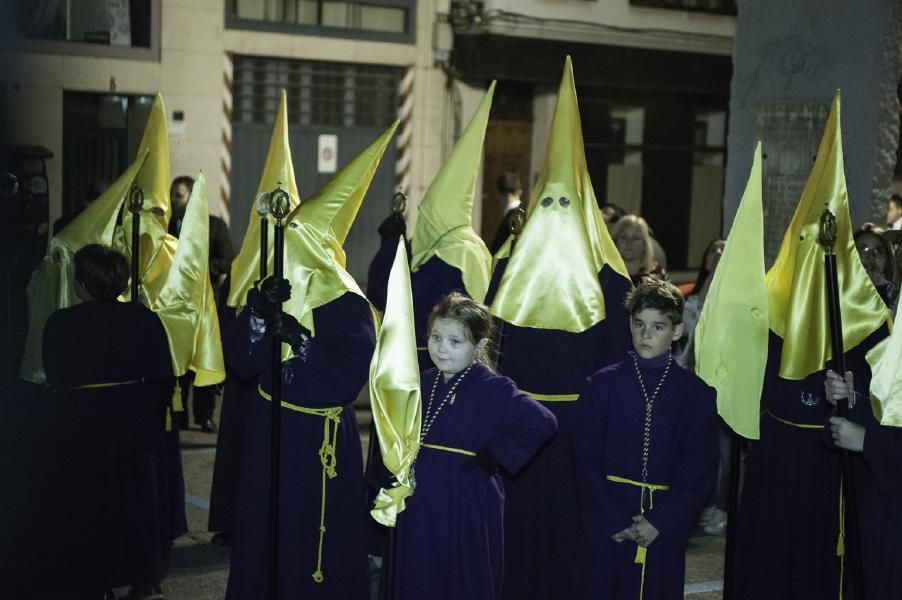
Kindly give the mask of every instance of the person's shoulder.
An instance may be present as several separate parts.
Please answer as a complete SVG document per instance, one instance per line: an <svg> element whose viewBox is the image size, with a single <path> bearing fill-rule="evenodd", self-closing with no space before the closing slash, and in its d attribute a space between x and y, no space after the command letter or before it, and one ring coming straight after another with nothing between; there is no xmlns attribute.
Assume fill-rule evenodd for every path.
<svg viewBox="0 0 902 600"><path fill-rule="evenodd" d="M692 399L701 402L711 402L716 396L716 390L695 373L676 363L675 363L674 373L680 381L680 388L686 390L688 396Z"/></svg>
<svg viewBox="0 0 902 600"><path fill-rule="evenodd" d="M611 380L619 376L624 370L628 366L625 361L621 360L619 362L600 368L587 378L587 382L591 385L601 385L603 382Z"/></svg>

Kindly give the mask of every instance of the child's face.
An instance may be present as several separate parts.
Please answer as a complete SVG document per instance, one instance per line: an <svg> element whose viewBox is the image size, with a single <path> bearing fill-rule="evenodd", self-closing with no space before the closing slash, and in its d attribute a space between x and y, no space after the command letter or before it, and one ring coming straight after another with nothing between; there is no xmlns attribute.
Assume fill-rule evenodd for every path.
<svg viewBox="0 0 902 600"><path fill-rule="evenodd" d="M682 336L684 328L683 323L674 326L670 317L656 309L647 308L632 314L630 325L633 345L636 351L642 358L649 359L659 356L670 350L672 343L678 340Z"/></svg>
<svg viewBox="0 0 902 600"><path fill-rule="evenodd" d="M449 377L461 371L474 362L476 351L476 346L467 336L463 324L456 320L444 318L436 318L433 323L428 340L428 348L431 360L444 375Z"/></svg>

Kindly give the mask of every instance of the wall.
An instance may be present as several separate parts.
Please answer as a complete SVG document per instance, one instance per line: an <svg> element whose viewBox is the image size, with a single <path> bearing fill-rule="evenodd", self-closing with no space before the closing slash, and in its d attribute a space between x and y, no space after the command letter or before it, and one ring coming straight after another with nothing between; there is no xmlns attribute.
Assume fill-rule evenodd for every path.
<svg viewBox="0 0 902 600"><path fill-rule="evenodd" d="M781 120L770 118L777 103L794 108L787 115L797 119L828 107L836 88L842 89L842 129L846 175L853 223L858 224L884 214L890 181L888 175L875 182L878 159L895 161L895 145L898 139L898 106L895 89L899 80L898 37L890 44L883 42L892 22L888 8L899 0L865 0L855 3L824 3L817 0L800 0L790 3L774 0L742 0L739 6L730 107L727 174L724 205L724 229L731 225L746 183L757 137L762 134L778 138ZM769 258L773 258L785 228L791 218L810 165L803 160L798 175L786 193L765 196L766 248ZM810 138L798 152L804 156L814 156L824 123L812 117ZM764 137L763 153L768 154L768 137ZM890 103L896 111L880 108ZM770 152L769 161L779 160ZM898 12L893 25L898 29Z"/></svg>

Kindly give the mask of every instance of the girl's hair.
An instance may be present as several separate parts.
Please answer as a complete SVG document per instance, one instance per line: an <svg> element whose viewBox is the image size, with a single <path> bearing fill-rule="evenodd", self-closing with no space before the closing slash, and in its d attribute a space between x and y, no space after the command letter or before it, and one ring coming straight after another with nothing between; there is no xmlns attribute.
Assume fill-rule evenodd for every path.
<svg viewBox="0 0 902 600"><path fill-rule="evenodd" d="M722 238L714 238L708 245L702 255L701 266L700 264L698 275L693 288L688 295L690 296L699 293L704 285L710 274L710 273L707 267L708 256L715 244L724 241Z"/></svg>
<svg viewBox="0 0 902 600"><path fill-rule="evenodd" d="M441 299L435 306L429 315L427 327L427 335L431 330L436 319L442 318L457 321L462 325L467 339L476 346L475 360L492 369L494 365L490 348L493 331L493 321L487 306L458 291L452 291ZM490 340L483 349L477 344L483 339Z"/></svg>
<svg viewBox="0 0 902 600"><path fill-rule="evenodd" d="M638 229L644 241L644 247L641 272L650 273L654 271L657 266L654 256L654 249L652 244L650 230L648 225L644 218L636 215L629 214L622 217L613 225L611 232L612 239L616 245L618 238L630 227Z"/></svg>

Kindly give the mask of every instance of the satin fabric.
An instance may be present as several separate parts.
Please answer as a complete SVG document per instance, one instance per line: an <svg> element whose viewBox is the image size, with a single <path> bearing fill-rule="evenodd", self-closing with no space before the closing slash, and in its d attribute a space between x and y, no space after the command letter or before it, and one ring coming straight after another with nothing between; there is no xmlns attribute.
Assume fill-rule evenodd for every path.
<svg viewBox="0 0 902 600"><path fill-rule="evenodd" d="M32 275L27 290L29 324L23 358L19 373L20 378L37 383L44 383L46 379L42 363L42 334L46 320L56 310L78 304L81 300L76 296L74 284L75 276L73 259L75 252L86 245L95 243L111 247L123 201L150 152L146 148L139 151L136 159L113 184L50 240L48 251L42 262Z"/></svg>
<svg viewBox="0 0 902 600"><path fill-rule="evenodd" d="M153 306L168 332L174 372L179 376L191 369L196 373L194 386L211 386L225 380L225 371L218 320L209 273L209 215L205 177L201 171L196 180L186 209L178 245L164 284Z"/></svg>
<svg viewBox="0 0 902 600"><path fill-rule="evenodd" d="M796 211L785 235L775 262L767 274L770 329L783 339L779 376L785 379L800 380L822 369L832 355L824 264L824 251L817 241L820 218L826 204L836 217L837 238L835 248L843 329L843 344L846 349L856 347L869 335L890 319L890 315L860 262L854 243L848 205L848 195L844 173L840 118L840 94L836 91L815 162Z"/></svg>
<svg viewBox="0 0 902 600"><path fill-rule="evenodd" d="M491 306L492 315L518 326L580 333L605 319L606 309L598 274L606 264L628 279L628 272L603 221L586 166L581 125L570 57L566 60L551 128L545 162L529 201L526 223L513 251L510 241L500 250L496 260L509 255L509 261Z"/></svg>
<svg viewBox="0 0 902 600"><path fill-rule="evenodd" d="M418 453L421 427L421 400L419 367L417 359L413 306L410 278L405 244L402 237L398 243L394 263L389 277L386 307L370 367L369 389L373 418L383 464L396 478L397 486L379 489L370 515L382 525L395 526L397 515L405 509L405 499L413 493L413 484L410 478L410 469Z"/></svg>
<svg viewBox="0 0 902 600"><path fill-rule="evenodd" d="M871 402L874 415L881 425L886 426L902 427L902 331L896 326L889 337L882 341L867 353L866 358L872 370L872 376L870 387ZM902 310L898 306L895 321L898 323Z"/></svg>
<svg viewBox="0 0 902 600"><path fill-rule="evenodd" d="M315 195L305 200L286 218L285 239L285 277L292 285L291 298L283 304L283 310L292 315L315 335L315 326L311 311L336 299L348 291L365 298L353 277L344 269L340 259L344 256L335 253L334 249L337 239L331 229L335 217L341 214L342 224L348 219L352 220L369 185L384 152L397 126L397 121L341 170ZM349 201L354 210L343 213Z"/></svg>
<svg viewBox="0 0 902 600"><path fill-rule="evenodd" d="M300 203L300 196L296 181L292 160L288 134L287 107L287 97L284 88L280 96L280 101L273 129L267 157L258 187L257 199L279 187L288 193L289 200L289 209L293 211ZM260 272L260 251L261 219L255 203L251 208L247 229L239 252L231 266L231 286L226 305L233 307L244 306L248 292L259 278ZM267 264L271 270L273 263L273 236L271 230L268 240Z"/></svg>
<svg viewBox="0 0 902 600"><path fill-rule="evenodd" d="M718 412L729 427L745 438L759 439L760 393L763 387L768 345L767 294L764 277L763 216L761 174L761 142L756 147L750 176L727 240L723 255L714 274L704 306L695 329L695 349L696 373L707 383L717 389Z"/></svg>
<svg viewBox="0 0 902 600"><path fill-rule="evenodd" d="M435 255L445 262L461 271L467 294L481 302L485 297L491 275L491 256L483 240L472 228L472 216L473 200L486 128L490 113L495 84L493 80L474 115L452 151L448 159L436 175L420 205L416 226L411 243L412 258L411 271L415 272Z"/></svg>

